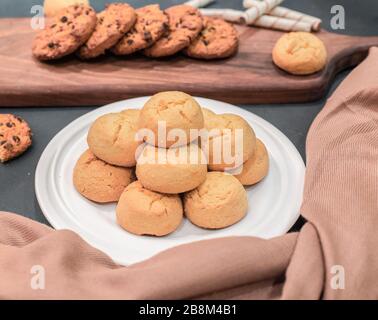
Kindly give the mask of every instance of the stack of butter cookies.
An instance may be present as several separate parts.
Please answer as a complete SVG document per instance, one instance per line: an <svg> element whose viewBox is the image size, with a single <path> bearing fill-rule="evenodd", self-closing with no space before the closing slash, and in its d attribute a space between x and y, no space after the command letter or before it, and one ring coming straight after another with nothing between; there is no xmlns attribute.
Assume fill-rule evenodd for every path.
<svg viewBox="0 0 378 320"><path fill-rule="evenodd" d="M89 5L83 4L72 5L63 9L53 18L51 23L34 38L32 51L34 56L41 61L55 60L74 53L84 60L95 58L109 52L122 56L140 52L149 57L156 58L169 56L182 52L188 56L201 59L213 59L230 57L238 50L238 35L232 24L218 18L203 17L198 9L188 5L177 5L162 11L157 3L136 9L125 3L111 3L103 11L97 14Z"/></svg>
<svg viewBox="0 0 378 320"><path fill-rule="evenodd" d="M89 148L78 160L74 169L73 180L77 191L85 197L99 203L118 202L116 210L117 221L120 226L133 234L142 235L164 236L176 230L182 222L184 216L197 226L208 229L218 229L227 227L239 221L246 215L248 208L247 194L244 186L256 184L267 175L269 167L268 153L262 141L256 138L254 131L244 119L234 114L216 114L200 105L191 96L181 92L161 92L150 98L141 110L128 109L118 113L109 113L98 118L90 127L87 140ZM228 158L224 155L228 153L233 156Z"/></svg>

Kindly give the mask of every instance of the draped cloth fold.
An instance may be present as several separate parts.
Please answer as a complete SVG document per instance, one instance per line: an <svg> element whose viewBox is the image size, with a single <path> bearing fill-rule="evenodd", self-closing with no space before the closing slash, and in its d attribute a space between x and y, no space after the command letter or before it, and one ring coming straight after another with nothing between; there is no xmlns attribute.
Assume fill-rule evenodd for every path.
<svg viewBox="0 0 378 320"><path fill-rule="evenodd" d="M126 267L118 266L105 254L89 245L76 234L68 230L57 231L21 216L5 212L0 214L0 298L5 299L191 299L378 299L378 79L378 48L371 48L368 58L348 76L328 101L311 126L307 139L307 163L305 187L301 212L307 222L299 233L292 233L268 240L251 237L232 237L202 241L176 247L163 252L146 261ZM35 279L35 266L44 267L44 290L32 284Z"/></svg>

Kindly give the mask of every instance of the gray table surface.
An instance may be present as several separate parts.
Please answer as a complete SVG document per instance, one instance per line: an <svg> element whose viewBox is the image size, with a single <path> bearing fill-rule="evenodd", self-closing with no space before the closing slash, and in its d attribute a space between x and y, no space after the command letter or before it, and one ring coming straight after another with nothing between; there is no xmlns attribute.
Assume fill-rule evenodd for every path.
<svg viewBox="0 0 378 320"><path fill-rule="evenodd" d="M6 164L0 165L0 211L7 211L14 212L41 222L48 224L42 213L35 196L34 187L34 175L37 163L44 149L54 135L76 118L99 106L60 108L43 108L36 106L32 108L1 108L0 113L16 113L28 121L34 133L33 146L22 156ZM354 35L378 35L378 0L339 0L335 2L327 0L286 0L284 6L305 12L323 19L323 27L332 31L330 27L330 20L332 16L330 12L332 6L338 4L343 5L345 9L346 28L336 32ZM295 145L305 160L305 140L310 125L325 103L327 96L318 101L310 103L275 105L241 105L241 107L254 113L270 122L282 131ZM30 9L34 4L42 4L44 0L0 0L0 17L14 17L31 16ZM146 4L159 2L163 8L183 2L170 0L160 1L129 0L127 2L138 7ZM224 7L242 9L242 0L218 0L212 7ZM347 70L338 75L328 95L329 96L338 85L348 74L351 70ZM92 5L100 11L108 1L102 0L91 0ZM299 220L293 229L298 230L304 221ZM3 73L2 78L7 76Z"/></svg>

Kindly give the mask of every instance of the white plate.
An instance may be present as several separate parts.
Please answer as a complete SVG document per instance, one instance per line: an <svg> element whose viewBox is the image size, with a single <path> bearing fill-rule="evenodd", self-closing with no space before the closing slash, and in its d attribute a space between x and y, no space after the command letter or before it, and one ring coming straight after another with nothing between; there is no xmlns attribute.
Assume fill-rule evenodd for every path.
<svg viewBox="0 0 378 320"><path fill-rule="evenodd" d="M261 118L247 111L226 103L202 98L196 98L200 105L208 108L217 113L232 113L240 115L250 123L257 135L265 144L269 152L271 166L268 176L258 185L248 188L249 208L247 216L240 222L228 228L215 231L205 230L192 225L186 218L179 229L170 235L160 238L133 235L125 231L115 223L115 204L100 205L87 200L75 190L72 179L74 165L79 157L87 148L86 138L89 127L99 116L111 112L116 112L130 108L141 108L149 97L143 97L115 103L102 107L75 120L56 135L45 149L39 161L36 172L35 185L37 199L44 214L53 227L57 229L69 229L75 231L89 243L107 254L120 264L127 265L144 260L168 248L193 241L228 236L253 236L269 238L281 235L287 232L299 217L299 210L302 198L305 167L301 157L292 143L276 128Z"/></svg>

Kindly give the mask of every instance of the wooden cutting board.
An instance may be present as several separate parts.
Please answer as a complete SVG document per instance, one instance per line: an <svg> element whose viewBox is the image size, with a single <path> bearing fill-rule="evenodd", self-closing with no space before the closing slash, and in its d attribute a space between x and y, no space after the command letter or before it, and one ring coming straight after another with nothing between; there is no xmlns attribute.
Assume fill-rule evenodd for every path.
<svg viewBox="0 0 378 320"><path fill-rule="evenodd" d="M89 63L83 62L72 56L56 62L42 63L33 59L31 55L31 45L34 33L30 26L30 19L25 18L0 19L0 106L64 106L99 105L137 96L151 95L159 91L178 90L194 95L236 103L256 104L261 103L274 103L305 102L315 100L325 95L334 76L341 70L359 63L366 57L369 47L378 45L378 37L353 37L334 34L323 31L318 34L325 43L329 53L329 61L325 70L310 76L292 76L280 70L273 65L271 58L272 49L281 32L255 28L238 26L240 33L240 52L232 58L218 61L201 61L188 58L180 55L160 60L149 59L139 55L131 57L118 58L110 55Z"/></svg>

